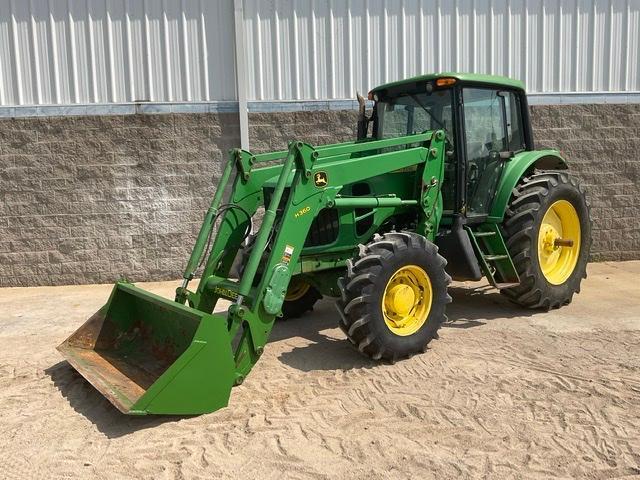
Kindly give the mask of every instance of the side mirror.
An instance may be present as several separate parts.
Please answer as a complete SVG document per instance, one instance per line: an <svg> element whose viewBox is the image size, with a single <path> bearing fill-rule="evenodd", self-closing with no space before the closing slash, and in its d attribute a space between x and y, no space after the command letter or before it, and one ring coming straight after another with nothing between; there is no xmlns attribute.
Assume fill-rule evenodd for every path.
<svg viewBox="0 0 640 480"><path fill-rule="evenodd" d="M368 127L368 123L369 123L368 119L359 119L357 122L357 140L361 140L366 138L367 137Z"/></svg>
<svg viewBox="0 0 640 480"><path fill-rule="evenodd" d="M356 139L359 140L365 139L367 136L369 120L366 116L365 111L366 107L365 100L357 91L356 96L359 106L359 112L357 124L357 135Z"/></svg>

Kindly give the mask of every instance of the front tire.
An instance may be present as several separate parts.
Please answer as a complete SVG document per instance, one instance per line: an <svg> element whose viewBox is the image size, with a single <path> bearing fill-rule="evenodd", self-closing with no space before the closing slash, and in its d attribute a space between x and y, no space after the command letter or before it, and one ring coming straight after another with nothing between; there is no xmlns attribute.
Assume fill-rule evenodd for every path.
<svg viewBox="0 0 640 480"><path fill-rule="evenodd" d="M282 308L283 319L286 320L300 317L309 311L312 311L314 306L322 297L319 291L313 286L304 280L294 277L289 286Z"/></svg>
<svg viewBox="0 0 640 480"><path fill-rule="evenodd" d="M519 286L501 291L512 301L527 308L552 309L570 303L574 294L579 293L581 280L586 277L586 266L588 261L591 242L591 224L589 216L589 206L583 189L577 180L565 172L551 171L536 171L533 175L524 178L514 190L503 224L506 244L521 281Z"/></svg>
<svg viewBox="0 0 640 480"><path fill-rule="evenodd" d="M348 263L346 276L339 282L341 298L336 304L341 317L340 326L343 331L360 352L373 359L384 359L392 362L419 352L425 351L428 344L435 337L440 326L446 319L445 312L446 304L452 301L446 290L452 278L445 272L446 260L437 253L437 247L422 236L414 233L392 232L382 236L376 235L373 241L365 246L361 246L358 255Z"/></svg>

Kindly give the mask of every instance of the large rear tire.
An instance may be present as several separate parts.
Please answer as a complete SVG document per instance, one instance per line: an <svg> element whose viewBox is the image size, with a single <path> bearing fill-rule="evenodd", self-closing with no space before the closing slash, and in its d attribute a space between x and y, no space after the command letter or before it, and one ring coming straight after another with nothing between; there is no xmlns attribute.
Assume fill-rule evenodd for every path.
<svg viewBox="0 0 640 480"><path fill-rule="evenodd" d="M509 299L522 306L530 308L552 309L570 303L574 294L579 293L581 280L586 277L586 266L588 261L591 242L591 226L588 203L583 189L575 178L564 172L556 171L537 171L530 176L523 178L513 192L503 225L506 243L521 281L518 287L501 290Z"/></svg>
<svg viewBox="0 0 640 480"><path fill-rule="evenodd" d="M445 272L446 260L437 253L437 247L423 236L413 233L390 232L382 236L376 235L371 243L360 247L358 255L348 263L346 276L340 280L341 298L336 304L341 316L340 327L359 351L370 358L394 361L426 350L428 343L435 337L440 326L446 319L445 312L446 304L452 301L446 290L452 278Z"/></svg>

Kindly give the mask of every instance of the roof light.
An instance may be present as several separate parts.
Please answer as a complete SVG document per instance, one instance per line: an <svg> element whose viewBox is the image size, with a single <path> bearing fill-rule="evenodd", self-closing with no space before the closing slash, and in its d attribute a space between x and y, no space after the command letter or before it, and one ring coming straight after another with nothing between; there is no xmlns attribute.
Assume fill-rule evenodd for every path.
<svg viewBox="0 0 640 480"><path fill-rule="evenodd" d="M447 77L443 78L438 78L436 81L436 86L441 87L451 86L451 85L455 84L457 80L454 78Z"/></svg>

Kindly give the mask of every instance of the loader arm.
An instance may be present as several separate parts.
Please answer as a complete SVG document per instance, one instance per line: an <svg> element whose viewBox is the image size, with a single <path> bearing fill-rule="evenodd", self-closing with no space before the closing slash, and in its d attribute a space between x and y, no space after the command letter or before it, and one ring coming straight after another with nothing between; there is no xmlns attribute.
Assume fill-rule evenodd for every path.
<svg viewBox="0 0 640 480"><path fill-rule="evenodd" d="M268 205L261 227L239 282L232 282L227 277L230 264L238 250L242 235L246 228L246 219L236 210L227 211L223 219L197 291L188 295L196 309L210 312L223 290L228 298L236 298L228 313L230 338L240 337L234 354L236 365L236 382L241 383L263 351L275 318L279 313L292 275L295 271L312 222L323 208L353 209L362 207L413 206L417 209L419 222L425 234L433 238L437 230L441 212L440 184L443 175L445 138L442 131L378 141L352 142L315 148L301 142L291 142L288 151L259 155L236 151L231 154L241 169L236 177L232 199L253 215L258 208L264 184L279 169L277 185ZM344 186L378 175L415 166L420 178L416 183L420 193L413 198L381 197L342 198L338 195ZM252 168L284 154L283 165ZM269 255L262 265L260 279L255 276L265 250ZM282 199L285 188L290 189L285 203ZM400 150L388 151L391 147L406 147ZM354 246L345 256L352 254Z"/></svg>
<svg viewBox="0 0 640 480"><path fill-rule="evenodd" d="M210 412L227 405L232 386L240 384L261 356L276 318L280 313L292 275L301 271L303 263L300 255L313 221L322 209L354 210L358 208L415 208L416 229L433 240L438 228L442 209L440 190L444 168L445 134L438 131L384 140L368 140L316 147L300 142L290 142L288 150L258 155L237 149L231 151L212 202L206 214L174 301L154 295L126 282L117 282L106 305L58 347L73 366L122 412L130 414L193 414ZM353 197L340 195L345 185L406 168L416 191L409 198L402 198L392 194ZM246 237L251 220L264 203L265 213L239 280L229 279L230 269ZM221 296L234 301L225 314L212 313ZM198 287L194 292L187 289L202 262L204 266ZM265 186L276 177L277 181L269 199L265 203ZM221 202L235 170L236 174L227 204ZM344 259L348 258L357 247L356 243L344 245Z"/></svg>

